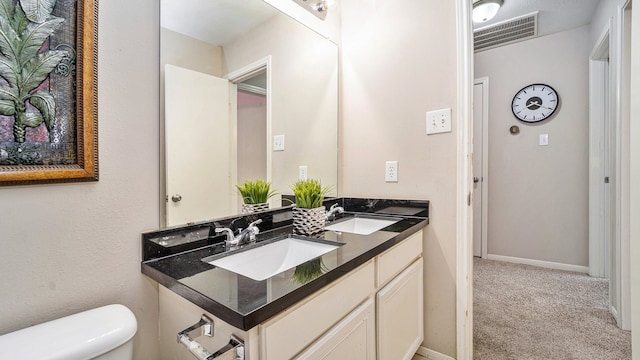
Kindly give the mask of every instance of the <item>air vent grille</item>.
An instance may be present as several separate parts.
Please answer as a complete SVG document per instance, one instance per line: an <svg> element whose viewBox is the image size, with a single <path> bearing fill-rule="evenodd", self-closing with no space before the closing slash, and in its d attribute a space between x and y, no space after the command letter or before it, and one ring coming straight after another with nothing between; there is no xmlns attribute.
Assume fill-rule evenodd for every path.
<svg viewBox="0 0 640 360"><path fill-rule="evenodd" d="M477 52L520 41L526 40L537 36L537 12L512 19L486 27L480 28L474 31L474 51Z"/></svg>

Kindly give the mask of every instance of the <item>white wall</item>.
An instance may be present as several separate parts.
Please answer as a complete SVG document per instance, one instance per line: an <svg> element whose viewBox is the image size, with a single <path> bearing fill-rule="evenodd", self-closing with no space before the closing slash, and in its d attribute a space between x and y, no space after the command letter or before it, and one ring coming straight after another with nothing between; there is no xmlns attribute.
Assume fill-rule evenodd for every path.
<svg viewBox="0 0 640 360"><path fill-rule="evenodd" d="M170 64L219 77L222 77L222 47L214 45L176 32L165 28L160 28L161 43L160 64L161 80L163 80L164 64Z"/></svg>
<svg viewBox="0 0 640 360"><path fill-rule="evenodd" d="M370 197L431 200L430 223L426 229L424 241L425 271L425 334L424 347L455 357L456 351L456 288L456 179L457 161L455 120L453 133L426 136L425 111L452 107L452 118L456 119L456 43L455 2L446 0L424 1L419 0L379 1L350 0L342 2L341 95L342 119L340 131L340 196ZM386 160L399 160L399 183L384 183L384 169Z"/></svg>
<svg viewBox="0 0 640 360"><path fill-rule="evenodd" d="M475 58L475 78L488 76L490 82L488 132L489 141L488 254L546 261L571 265L588 266L588 108L588 58L591 47L589 26L578 28L476 53ZM533 83L549 84L559 93L560 106L551 119L535 124L528 124L518 121L511 112L511 103L514 94L522 88ZM540 134L549 134L549 146L538 146ZM515 124L520 127L520 134L512 135L508 129Z"/></svg>
<svg viewBox="0 0 640 360"><path fill-rule="evenodd" d="M136 359L154 359L158 357L157 322L158 301L156 285L140 273L141 250L140 233L158 227L158 2L153 0L134 1L111 0L99 2L99 79L98 104L100 181L92 183L6 187L0 188L0 237L3 249L0 253L0 270L3 290L0 299L0 333L4 334L24 327L102 305L121 302L134 312L138 321L138 330L135 340Z"/></svg>

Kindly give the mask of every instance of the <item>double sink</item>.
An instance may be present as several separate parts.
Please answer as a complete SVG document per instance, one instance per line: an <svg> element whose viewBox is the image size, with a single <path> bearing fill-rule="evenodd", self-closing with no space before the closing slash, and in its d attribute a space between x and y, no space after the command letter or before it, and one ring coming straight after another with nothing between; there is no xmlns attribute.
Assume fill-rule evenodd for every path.
<svg viewBox="0 0 640 360"><path fill-rule="evenodd" d="M207 263L258 281L262 281L280 273L323 255L340 247L343 243L296 235L285 235L251 245L249 245L237 250L207 257L201 260ZM325 227L325 231L343 232L362 235L369 235L401 220L397 218L365 217L358 216L336 221Z"/></svg>

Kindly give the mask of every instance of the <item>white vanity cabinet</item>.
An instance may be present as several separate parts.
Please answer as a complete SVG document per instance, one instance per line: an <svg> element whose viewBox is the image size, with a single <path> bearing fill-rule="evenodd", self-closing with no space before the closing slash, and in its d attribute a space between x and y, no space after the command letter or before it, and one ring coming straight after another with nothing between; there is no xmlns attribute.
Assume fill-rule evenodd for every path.
<svg viewBox="0 0 640 360"><path fill-rule="evenodd" d="M337 359L388 360L411 359L423 339L422 231L418 231L405 240L366 262L336 281L261 324L247 331L238 330L211 315L182 297L161 286L160 297L160 333L161 359L182 360L194 360L193 355L176 341L176 334L198 320L201 314L206 314L213 318L215 323L214 339L196 338L211 351L216 351L227 342L231 332L245 341L245 360L319 359Z"/></svg>

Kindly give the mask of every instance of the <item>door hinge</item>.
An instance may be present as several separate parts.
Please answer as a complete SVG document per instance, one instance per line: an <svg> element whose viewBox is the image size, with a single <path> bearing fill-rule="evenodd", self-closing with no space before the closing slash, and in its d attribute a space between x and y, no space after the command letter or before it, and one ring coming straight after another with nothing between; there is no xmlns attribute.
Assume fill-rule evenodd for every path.
<svg viewBox="0 0 640 360"><path fill-rule="evenodd" d="M607 184L611 181L610 180L608 176L607 175L604 179L604 183Z"/></svg>
<svg viewBox="0 0 640 360"><path fill-rule="evenodd" d="M472 198L471 192L468 193L468 198L467 200L468 206L471 206L471 202Z"/></svg>

